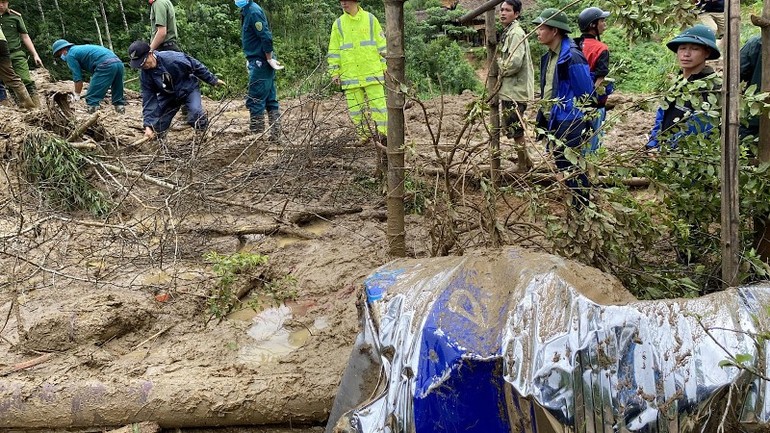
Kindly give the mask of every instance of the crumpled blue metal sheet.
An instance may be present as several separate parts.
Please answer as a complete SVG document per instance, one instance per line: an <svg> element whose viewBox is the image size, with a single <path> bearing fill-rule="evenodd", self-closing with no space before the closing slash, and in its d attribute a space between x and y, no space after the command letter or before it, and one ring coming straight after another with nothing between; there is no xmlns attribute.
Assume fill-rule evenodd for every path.
<svg viewBox="0 0 770 433"><path fill-rule="evenodd" d="M375 397L341 416L333 414L326 431L365 432L484 432L686 432L715 431L721 423L729 431L770 431L770 408L768 400L769 383L741 368L721 367L719 362L742 353L752 357L746 365L767 377L770 366L764 357L766 342L759 351L752 334L768 330L769 286L742 287L696 299L637 301L603 273L553 256L512 249L460 257L396 261L377 270L365 282L368 303L363 315L366 340L360 347L371 358L378 358L367 373L345 376L339 394L366 387L378 373L382 378L372 390ZM362 351L354 351L351 364ZM336 401L336 414L342 413Z"/></svg>

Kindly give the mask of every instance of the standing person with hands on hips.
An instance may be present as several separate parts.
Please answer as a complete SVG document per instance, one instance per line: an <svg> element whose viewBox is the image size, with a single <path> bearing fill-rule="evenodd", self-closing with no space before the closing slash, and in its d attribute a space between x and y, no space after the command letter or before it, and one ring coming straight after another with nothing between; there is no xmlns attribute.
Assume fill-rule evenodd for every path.
<svg viewBox="0 0 770 433"><path fill-rule="evenodd" d="M270 127L270 139L277 142L281 140L280 110L275 82L275 71L284 68L273 56L273 36L265 14L262 8L252 0L235 0L235 5L241 9L242 33L242 48L247 61L247 67L249 74L248 92L246 98L246 105L250 113L250 120L249 124L250 132L254 134L262 134L265 130L264 112L267 110Z"/></svg>

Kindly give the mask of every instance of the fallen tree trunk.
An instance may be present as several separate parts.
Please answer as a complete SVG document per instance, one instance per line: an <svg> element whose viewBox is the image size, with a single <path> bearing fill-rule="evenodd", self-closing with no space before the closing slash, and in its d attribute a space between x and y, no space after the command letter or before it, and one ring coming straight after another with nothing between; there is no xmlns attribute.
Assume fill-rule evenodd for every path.
<svg viewBox="0 0 770 433"><path fill-rule="evenodd" d="M78 139L91 127L98 121L99 117L99 112L92 114L84 123L80 125L67 137L67 141L71 142Z"/></svg>
<svg viewBox="0 0 770 433"><path fill-rule="evenodd" d="M551 183L557 180L556 172L544 170L533 170L525 172L520 172L513 170L506 170L501 172L500 181L500 185L508 185L512 183L517 183L524 179L534 183ZM650 178L642 177L627 177L619 180L624 185L634 187L645 187L650 185ZM462 174L456 170L449 170L447 175L458 178L463 176L470 179L479 180L478 172L467 171ZM443 168L430 166L419 169L423 174L435 176L436 175L443 176L446 172ZM603 175L599 175L596 182L600 185L611 185L616 182L615 178ZM483 172L489 166L480 165L478 171Z"/></svg>
<svg viewBox="0 0 770 433"><path fill-rule="evenodd" d="M276 224L268 225L244 225L233 227L213 226L180 228L179 232L193 232L208 235L231 236L240 236L252 234L270 235L275 234L280 234L292 236L307 240L312 239L316 239L318 236L306 230L300 228Z"/></svg>
<svg viewBox="0 0 770 433"><path fill-rule="evenodd" d="M59 377L38 383L28 381L0 380L0 428L35 428L58 429L85 427L117 427L139 422L154 422L164 428L278 424L289 421L299 423L320 423L326 419L331 402L329 398L317 398L322 393L306 391L314 388L312 374L293 373L225 377L199 376L195 372L178 371L159 375L150 379L110 378L98 378L85 382L70 382Z"/></svg>
<svg viewBox="0 0 770 433"><path fill-rule="evenodd" d="M310 208L294 214L289 217L289 221L295 224L305 224L317 219L325 219L340 215L345 215L357 213L361 213L364 209L360 207L353 207L349 208Z"/></svg>

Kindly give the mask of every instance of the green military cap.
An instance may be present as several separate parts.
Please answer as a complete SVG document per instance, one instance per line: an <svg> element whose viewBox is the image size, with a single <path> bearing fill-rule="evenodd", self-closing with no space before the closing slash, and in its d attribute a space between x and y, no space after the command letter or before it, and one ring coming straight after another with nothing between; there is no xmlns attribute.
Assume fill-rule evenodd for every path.
<svg viewBox="0 0 770 433"><path fill-rule="evenodd" d="M569 19L563 12L555 8L547 8L542 11L540 15L531 22L535 24L542 24L563 30L568 33L570 32Z"/></svg>
<svg viewBox="0 0 770 433"><path fill-rule="evenodd" d="M713 60L719 58L721 54L716 42L716 37L714 31L702 24L698 24L684 31L666 44L671 51L676 52L680 44L688 43L700 45L710 48L710 54L707 60Z"/></svg>

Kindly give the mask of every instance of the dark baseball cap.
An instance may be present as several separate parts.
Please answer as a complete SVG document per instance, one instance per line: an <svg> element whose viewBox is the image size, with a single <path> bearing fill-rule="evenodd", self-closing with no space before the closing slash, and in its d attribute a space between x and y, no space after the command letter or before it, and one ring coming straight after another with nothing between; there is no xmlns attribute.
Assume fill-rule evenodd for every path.
<svg viewBox="0 0 770 433"><path fill-rule="evenodd" d="M150 52L150 45L146 42L141 40L137 40L132 43L129 47L130 67L135 69L139 69L145 61Z"/></svg>

